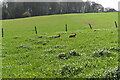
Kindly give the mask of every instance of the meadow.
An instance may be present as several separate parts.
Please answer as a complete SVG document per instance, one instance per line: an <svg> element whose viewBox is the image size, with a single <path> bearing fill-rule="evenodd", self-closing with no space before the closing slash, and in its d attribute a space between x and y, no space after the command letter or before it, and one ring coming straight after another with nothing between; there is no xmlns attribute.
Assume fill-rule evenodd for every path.
<svg viewBox="0 0 120 80"><path fill-rule="evenodd" d="M118 44L118 28L116 28L114 22L117 21L118 23L118 13L114 12L112 13L87 13L67 14L57 15L41 16L25 18L17 19L2 20L2 25L4 29L4 36L2 39L2 77L5 78L69 78L97 78L116 77L116 72L115 72L118 67L118 49L119 51ZM59 34L62 36L59 38L48 38L51 36L57 36ZM69 35L74 34L75 32L77 36L73 38L69 38ZM36 25L38 33L39 34L35 34L34 28ZM65 29L65 25L68 24L68 30L66 33ZM89 23L91 24L93 29L89 29Z"/></svg>

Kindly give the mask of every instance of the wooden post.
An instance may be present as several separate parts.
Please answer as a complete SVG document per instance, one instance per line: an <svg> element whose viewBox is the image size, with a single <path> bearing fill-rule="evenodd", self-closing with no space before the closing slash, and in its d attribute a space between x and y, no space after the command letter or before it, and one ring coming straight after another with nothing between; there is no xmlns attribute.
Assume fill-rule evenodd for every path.
<svg viewBox="0 0 120 80"><path fill-rule="evenodd" d="M68 30L67 26L68 26L66 23L66 33Z"/></svg>
<svg viewBox="0 0 120 80"><path fill-rule="evenodd" d="M35 25L35 32L37 35L37 29Z"/></svg>
<svg viewBox="0 0 120 80"><path fill-rule="evenodd" d="M89 23L90 29L92 29L91 23L90 25Z"/></svg>
<svg viewBox="0 0 120 80"><path fill-rule="evenodd" d="M2 27L2 37L4 37L4 31Z"/></svg>
<svg viewBox="0 0 120 80"><path fill-rule="evenodd" d="M118 27L117 24L116 20L115 23L116 29Z"/></svg>

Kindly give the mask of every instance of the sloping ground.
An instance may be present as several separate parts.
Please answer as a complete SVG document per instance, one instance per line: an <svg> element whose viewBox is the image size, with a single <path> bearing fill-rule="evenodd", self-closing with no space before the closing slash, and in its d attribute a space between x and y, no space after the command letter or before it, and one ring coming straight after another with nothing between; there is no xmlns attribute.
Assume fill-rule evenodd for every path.
<svg viewBox="0 0 120 80"><path fill-rule="evenodd" d="M85 78L95 78L108 77L109 73L110 73L114 72L118 65L118 50L119 52L118 43L118 32L116 27L115 29L114 21L117 21L117 13L90 13L86 14L66 14L62 15L42 16L35 17L20 19L8 20L4 20L3 22L3 26L5 35L4 36L2 45L3 49L3 62L2 60L3 66L3 77L6 78L36 78L34 77L41 78L54 78L59 77L64 78L62 77ZM48 38L51 36L57 36L58 34L59 32L61 36L61 38ZM74 38L69 38L69 34L70 35L74 33L78 35ZM37 26L38 33L39 34L35 35L34 27ZM65 32L65 24L68 24L68 32ZM89 23L92 25L93 29L91 30L88 25ZM114 77L111 73L109 77Z"/></svg>
<svg viewBox="0 0 120 80"><path fill-rule="evenodd" d="M88 24L90 23L93 27L93 29L110 29L114 27L115 27L114 22L114 21L118 21L118 13L87 13L85 14L69 14L57 15L45 16L41 16L28 18L20 19L4 20L3 22L3 26L6 31L6 35L11 35L9 36L16 34L14 35L19 34L17 35L21 34L25 34L27 35L31 34L31 36L34 32L34 27L37 26L38 32L39 30L38 34L45 33L53 33L63 31L65 31L65 24L68 24L68 29L70 32L80 30L89 29L89 28ZM13 33L15 34L12 34Z"/></svg>

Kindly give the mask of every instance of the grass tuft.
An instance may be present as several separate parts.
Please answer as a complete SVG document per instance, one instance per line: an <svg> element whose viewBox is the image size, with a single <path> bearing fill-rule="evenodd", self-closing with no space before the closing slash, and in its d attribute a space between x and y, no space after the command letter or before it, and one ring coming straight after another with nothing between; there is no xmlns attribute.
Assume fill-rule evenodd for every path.
<svg viewBox="0 0 120 80"><path fill-rule="evenodd" d="M72 65L63 65L60 71L61 75L64 77L72 77L73 76L81 73L83 69L79 67Z"/></svg>

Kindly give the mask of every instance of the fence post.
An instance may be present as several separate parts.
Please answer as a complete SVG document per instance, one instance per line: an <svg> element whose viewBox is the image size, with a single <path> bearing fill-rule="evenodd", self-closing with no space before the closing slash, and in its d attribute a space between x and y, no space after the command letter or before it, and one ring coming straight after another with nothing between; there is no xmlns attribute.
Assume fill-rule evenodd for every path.
<svg viewBox="0 0 120 80"><path fill-rule="evenodd" d="M117 24L116 20L115 23L116 29L118 27Z"/></svg>
<svg viewBox="0 0 120 80"><path fill-rule="evenodd" d="M68 25L66 23L66 32L68 31L68 27L67 29Z"/></svg>
<svg viewBox="0 0 120 80"><path fill-rule="evenodd" d="M90 25L89 23L90 29L92 29L91 23Z"/></svg>
<svg viewBox="0 0 120 80"><path fill-rule="evenodd" d="M37 27L35 25L35 32L37 35Z"/></svg>
<svg viewBox="0 0 120 80"><path fill-rule="evenodd" d="M4 37L4 31L2 27L2 37Z"/></svg>

